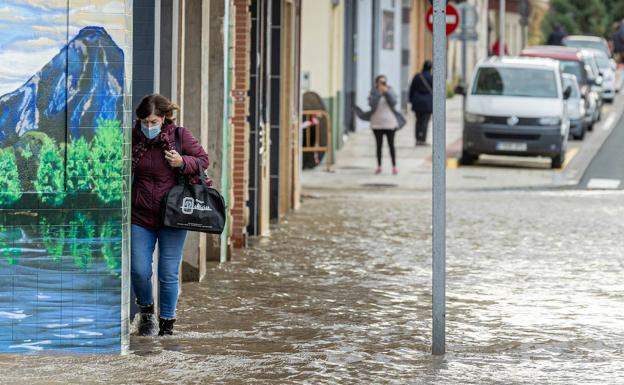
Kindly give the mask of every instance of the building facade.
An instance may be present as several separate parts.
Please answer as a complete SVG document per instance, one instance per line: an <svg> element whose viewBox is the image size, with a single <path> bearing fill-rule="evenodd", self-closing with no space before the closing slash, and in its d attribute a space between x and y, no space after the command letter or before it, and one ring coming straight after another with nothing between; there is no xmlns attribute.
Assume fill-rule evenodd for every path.
<svg viewBox="0 0 624 385"><path fill-rule="evenodd" d="M298 206L300 199L300 91L299 87L300 55L301 5L299 0L233 0L232 21L233 31L230 102L229 118L232 135L231 147L232 151L231 218L231 239L233 247L242 247L246 245L250 237L269 236L271 223L278 223L285 214Z"/></svg>

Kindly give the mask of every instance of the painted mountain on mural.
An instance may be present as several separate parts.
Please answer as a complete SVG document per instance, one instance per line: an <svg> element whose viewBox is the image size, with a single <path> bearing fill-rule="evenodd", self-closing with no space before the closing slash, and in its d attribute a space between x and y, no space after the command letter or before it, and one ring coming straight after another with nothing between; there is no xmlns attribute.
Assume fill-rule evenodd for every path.
<svg viewBox="0 0 624 385"><path fill-rule="evenodd" d="M99 118L121 120L120 112L123 108L124 54L103 27L85 27L44 66L18 89L0 97L0 147L7 147L13 145L28 131L40 131L62 144L69 136L73 138L84 137L88 139L93 137Z"/></svg>

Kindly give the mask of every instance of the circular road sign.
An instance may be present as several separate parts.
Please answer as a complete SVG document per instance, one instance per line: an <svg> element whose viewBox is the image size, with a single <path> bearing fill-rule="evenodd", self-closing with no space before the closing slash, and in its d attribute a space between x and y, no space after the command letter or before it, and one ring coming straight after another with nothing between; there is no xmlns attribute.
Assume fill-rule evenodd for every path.
<svg viewBox="0 0 624 385"><path fill-rule="evenodd" d="M447 36L453 33L458 27L460 23L460 18L458 9L452 4L448 4L446 10L446 34ZM430 6L426 14L426 25L429 30L433 33L433 6Z"/></svg>

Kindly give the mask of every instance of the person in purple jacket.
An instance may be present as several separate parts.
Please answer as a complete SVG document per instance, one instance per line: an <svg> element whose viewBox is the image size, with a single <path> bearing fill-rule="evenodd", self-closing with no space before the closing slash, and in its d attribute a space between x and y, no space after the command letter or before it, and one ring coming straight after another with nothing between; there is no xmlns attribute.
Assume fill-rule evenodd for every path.
<svg viewBox="0 0 624 385"><path fill-rule="evenodd" d="M172 335L176 316L176 308L179 291L179 269L187 230L163 227L160 213L161 200L176 183L180 174L190 177L192 183L196 183L199 177L195 157L199 159L204 169L208 167L208 156L198 141L187 128L176 126L173 113L180 108L162 95L154 94L143 98L136 110L137 120L132 132L132 167L133 177L131 199L131 279L140 312L139 336L155 335L156 323L152 283L152 257L157 241L159 246L158 274L160 307L159 312L159 336ZM179 130L181 154L175 150L175 130Z"/></svg>

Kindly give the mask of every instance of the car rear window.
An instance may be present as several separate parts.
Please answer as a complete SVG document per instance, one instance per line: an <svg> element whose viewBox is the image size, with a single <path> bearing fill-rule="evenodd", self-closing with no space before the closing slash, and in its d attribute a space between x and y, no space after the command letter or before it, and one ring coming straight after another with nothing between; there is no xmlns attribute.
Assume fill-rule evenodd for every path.
<svg viewBox="0 0 624 385"><path fill-rule="evenodd" d="M597 41L579 40L567 39L564 43L566 46L576 48L588 48L597 49L603 51L605 50L605 46L603 42Z"/></svg>
<svg viewBox="0 0 624 385"><path fill-rule="evenodd" d="M596 61L599 68L602 69L606 69L611 68L611 64L609 59L604 53L600 52L595 54L594 57Z"/></svg>
<svg viewBox="0 0 624 385"><path fill-rule="evenodd" d="M587 77L583 67L582 63L578 61L566 60L561 60L560 63L561 70L563 73L567 73L575 76L581 84L585 84Z"/></svg>
<svg viewBox="0 0 624 385"><path fill-rule="evenodd" d="M482 67L478 71L472 92L473 95L492 95L517 97L559 98L555 71L543 69L500 67Z"/></svg>
<svg viewBox="0 0 624 385"><path fill-rule="evenodd" d="M571 88L571 92L570 96L572 99L576 99L580 98L579 90L578 86L575 81L566 78L565 80L564 78L564 83L566 88L569 86Z"/></svg>

